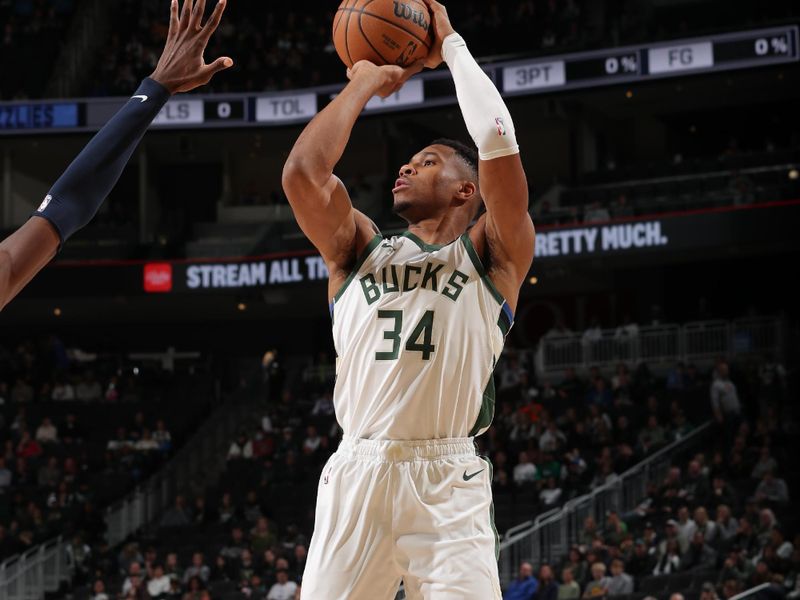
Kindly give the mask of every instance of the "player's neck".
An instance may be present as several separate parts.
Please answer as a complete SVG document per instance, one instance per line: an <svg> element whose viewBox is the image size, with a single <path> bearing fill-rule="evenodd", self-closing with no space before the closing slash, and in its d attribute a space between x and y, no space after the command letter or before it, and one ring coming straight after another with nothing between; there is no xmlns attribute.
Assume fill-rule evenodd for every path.
<svg viewBox="0 0 800 600"><path fill-rule="evenodd" d="M409 222L408 231L416 236L428 245L445 245L457 239L467 230L466 226L455 219L445 218L440 220L434 219L428 219L413 223Z"/></svg>

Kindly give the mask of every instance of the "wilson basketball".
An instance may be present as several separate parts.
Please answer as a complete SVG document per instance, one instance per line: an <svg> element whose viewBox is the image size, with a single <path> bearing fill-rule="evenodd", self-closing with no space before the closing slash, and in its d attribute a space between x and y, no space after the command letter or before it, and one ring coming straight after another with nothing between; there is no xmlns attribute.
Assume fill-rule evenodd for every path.
<svg viewBox="0 0 800 600"><path fill-rule="evenodd" d="M393 64L404 67L428 56L433 40L432 17L426 4L420 0L344 0L336 12L333 25L333 39L338 54L344 63L349 67L360 60L368 60L378 65Z"/></svg>

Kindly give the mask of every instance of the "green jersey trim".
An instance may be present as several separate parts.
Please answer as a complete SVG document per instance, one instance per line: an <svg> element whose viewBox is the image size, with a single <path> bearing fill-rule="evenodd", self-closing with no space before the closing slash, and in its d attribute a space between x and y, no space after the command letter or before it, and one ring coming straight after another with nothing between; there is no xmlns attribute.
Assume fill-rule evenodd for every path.
<svg viewBox="0 0 800 600"><path fill-rule="evenodd" d="M494 371L497 361L493 359L492 371L482 396L481 406L475 423L468 434L471 437L477 436L482 430L486 429L491 425L494 416L496 400L496 394L494 380Z"/></svg>
<svg viewBox="0 0 800 600"><path fill-rule="evenodd" d="M495 286L488 275L467 232L461 238L473 265L478 272L481 278L493 297L500 306L504 305L506 301Z"/></svg>
<svg viewBox="0 0 800 600"><path fill-rule="evenodd" d="M369 242L357 259L349 276L334 297L334 303L339 301L346 290L357 274L362 265L383 240L383 236L378 234Z"/></svg>
<svg viewBox="0 0 800 600"><path fill-rule="evenodd" d="M495 559L499 561L500 547L500 539L495 522L495 509L493 499L490 503L490 521L495 540ZM490 490L493 480L493 465L488 457L481 455L479 457L487 463L489 470Z"/></svg>
<svg viewBox="0 0 800 600"><path fill-rule="evenodd" d="M401 237L405 237L409 239L419 246L422 251L429 252L433 252L441 249L450 244L439 245L435 244L427 244L420 238L411 232L406 230Z"/></svg>

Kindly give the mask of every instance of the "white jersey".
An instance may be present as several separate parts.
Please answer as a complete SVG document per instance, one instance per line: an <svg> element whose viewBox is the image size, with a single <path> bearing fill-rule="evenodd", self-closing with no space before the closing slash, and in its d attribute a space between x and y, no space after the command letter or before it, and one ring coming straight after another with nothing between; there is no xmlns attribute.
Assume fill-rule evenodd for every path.
<svg viewBox="0 0 800 600"><path fill-rule="evenodd" d="M487 430L494 414L494 387L492 373L514 318L508 305L490 281L467 234L444 246L429 245L408 231L404 235L387 239L376 235L358 259L353 271L332 302L333 335L337 358L334 404L337 418L346 436L365 439L400 440L422 440L471 437Z"/></svg>

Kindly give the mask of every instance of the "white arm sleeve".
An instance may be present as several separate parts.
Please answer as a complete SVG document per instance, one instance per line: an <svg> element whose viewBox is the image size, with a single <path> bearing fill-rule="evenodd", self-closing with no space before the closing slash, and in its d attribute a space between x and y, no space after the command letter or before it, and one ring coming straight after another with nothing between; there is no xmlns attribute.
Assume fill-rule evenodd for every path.
<svg viewBox="0 0 800 600"><path fill-rule="evenodd" d="M449 67L455 83L458 100L467 128L479 151L479 155L482 160L490 160L519 153L519 147L516 140L512 118L498 90L470 53L462 37L456 32L443 39L442 56Z"/></svg>

